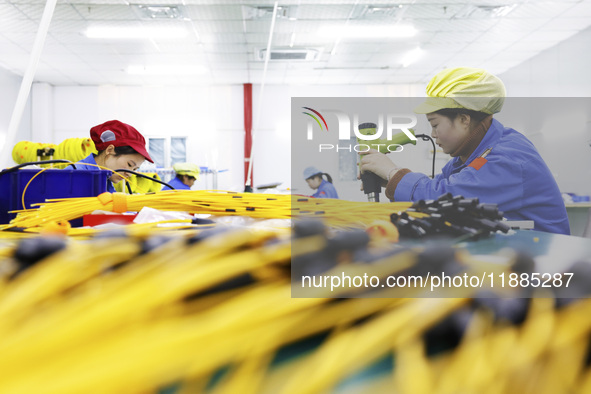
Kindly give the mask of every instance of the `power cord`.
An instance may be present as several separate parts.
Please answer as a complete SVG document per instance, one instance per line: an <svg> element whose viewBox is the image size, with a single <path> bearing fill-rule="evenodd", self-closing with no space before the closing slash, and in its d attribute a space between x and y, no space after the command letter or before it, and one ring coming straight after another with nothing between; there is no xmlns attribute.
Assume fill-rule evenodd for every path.
<svg viewBox="0 0 591 394"><path fill-rule="evenodd" d="M416 134L415 137L420 138L424 141L431 141L433 148L432 168L432 173L431 178L433 179L435 175L435 166L436 152L436 148L434 140L429 136L425 134Z"/></svg>

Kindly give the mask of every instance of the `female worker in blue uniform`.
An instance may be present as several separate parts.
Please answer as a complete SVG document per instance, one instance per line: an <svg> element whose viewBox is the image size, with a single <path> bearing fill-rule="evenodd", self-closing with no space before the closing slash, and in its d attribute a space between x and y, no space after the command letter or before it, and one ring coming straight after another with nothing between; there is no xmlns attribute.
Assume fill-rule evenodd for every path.
<svg viewBox="0 0 591 394"><path fill-rule="evenodd" d="M112 120L91 128L90 134L98 153L90 155L76 164L76 169L98 170L95 164L112 170L123 169L137 170L144 161L147 160L153 163L153 161L145 148L145 139L136 129L129 125L117 120ZM112 173L107 182L107 192L116 192L113 184L123 180L122 176L116 173Z"/></svg>
<svg viewBox="0 0 591 394"><path fill-rule="evenodd" d="M500 111L504 102L505 88L501 80L482 69L468 68L455 68L444 70L436 75L427 86L427 99L415 109L416 113L425 114L432 128L432 136L441 149L453 157L433 180L427 176L396 165L387 156L372 150L361 159L361 170L375 173L387 181L386 196L394 201L415 201L423 199L432 199L449 192L455 195L462 195L468 198L477 197L483 203L495 203L508 220L534 220L534 229L553 233L570 234L566 210L558 187L549 169L533 145L525 136L493 119L493 114Z"/></svg>
<svg viewBox="0 0 591 394"><path fill-rule="evenodd" d="M195 182L199 177L200 170L198 166L194 164L190 163L177 163L173 165L176 175L173 179L168 182L174 189L179 190L190 190ZM170 187L164 186L161 190L170 190Z"/></svg>
<svg viewBox="0 0 591 394"><path fill-rule="evenodd" d="M330 175L322 172L314 167L309 167L304 170L304 177L310 188L311 188L317 191L311 197L318 198L329 198L338 199L338 195L336 190L332 183L332 179ZM322 179L324 174L327 178L327 180Z"/></svg>

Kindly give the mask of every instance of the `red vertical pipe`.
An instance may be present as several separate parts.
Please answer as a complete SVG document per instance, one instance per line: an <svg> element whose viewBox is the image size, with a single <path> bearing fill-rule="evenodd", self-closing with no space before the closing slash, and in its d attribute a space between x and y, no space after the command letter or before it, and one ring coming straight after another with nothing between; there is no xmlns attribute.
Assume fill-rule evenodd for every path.
<svg viewBox="0 0 591 394"><path fill-rule="evenodd" d="M252 84L248 83L244 83L244 127L245 131L244 152L244 179L245 183L248 178L249 164L250 164L252 143ZM250 185L244 185L249 186L253 184L252 177Z"/></svg>

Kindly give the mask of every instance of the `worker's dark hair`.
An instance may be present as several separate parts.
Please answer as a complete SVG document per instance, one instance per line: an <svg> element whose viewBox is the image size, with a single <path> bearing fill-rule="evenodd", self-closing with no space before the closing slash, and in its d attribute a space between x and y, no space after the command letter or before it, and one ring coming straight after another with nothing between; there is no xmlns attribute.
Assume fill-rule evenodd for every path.
<svg viewBox="0 0 591 394"><path fill-rule="evenodd" d="M318 178L322 179L322 176L325 175L327 179L328 182L332 184L333 182L332 177L327 173L318 173L308 179L313 179L318 177Z"/></svg>
<svg viewBox="0 0 591 394"><path fill-rule="evenodd" d="M190 179L195 179L196 181L196 177L185 174L178 174L177 172L176 177L177 178L182 181L182 177L185 176L186 176Z"/></svg>
<svg viewBox="0 0 591 394"><path fill-rule="evenodd" d="M434 112L438 114L446 117L453 121L460 115L463 114L469 115L472 121L478 123L485 119L489 114L483 112L477 111L461 108L447 108Z"/></svg>
<svg viewBox="0 0 591 394"><path fill-rule="evenodd" d="M129 146L119 146L121 147L116 147L114 148L115 156L120 156L126 154L139 154L136 150ZM101 154L104 150L100 151L98 151L98 153L92 155L95 157Z"/></svg>

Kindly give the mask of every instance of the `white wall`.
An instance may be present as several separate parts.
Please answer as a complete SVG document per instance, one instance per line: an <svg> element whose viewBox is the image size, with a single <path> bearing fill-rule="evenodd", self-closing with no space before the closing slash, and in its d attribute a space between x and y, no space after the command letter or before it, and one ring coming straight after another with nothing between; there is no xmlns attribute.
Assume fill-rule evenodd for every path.
<svg viewBox="0 0 591 394"><path fill-rule="evenodd" d="M589 51L591 44L591 28L589 28L546 50L517 66L499 75L506 85L508 96L517 97L591 97L591 57Z"/></svg>
<svg viewBox="0 0 591 394"><path fill-rule="evenodd" d="M5 142L10 121L20 86L21 79L22 78L10 72L0 68L0 153L5 147ZM28 140L31 136L31 100L29 99L23 113L18 132L17 140ZM0 168L5 168L14 165L11 159L0 163Z"/></svg>
<svg viewBox="0 0 591 394"><path fill-rule="evenodd" d="M511 109L505 107L498 119L511 119L511 125L507 122L506 126L512 127L525 134L533 142L553 173L561 190L591 196L591 57L589 51L591 40L591 27L500 75L506 86L508 97L533 97L532 103L538 103L528 113L508 115ZM560 99L539 99L544 97L563 97ZM579 99L567 99L571 97L579 97ZM564 103L570 103L566 108Z"/></svg>

